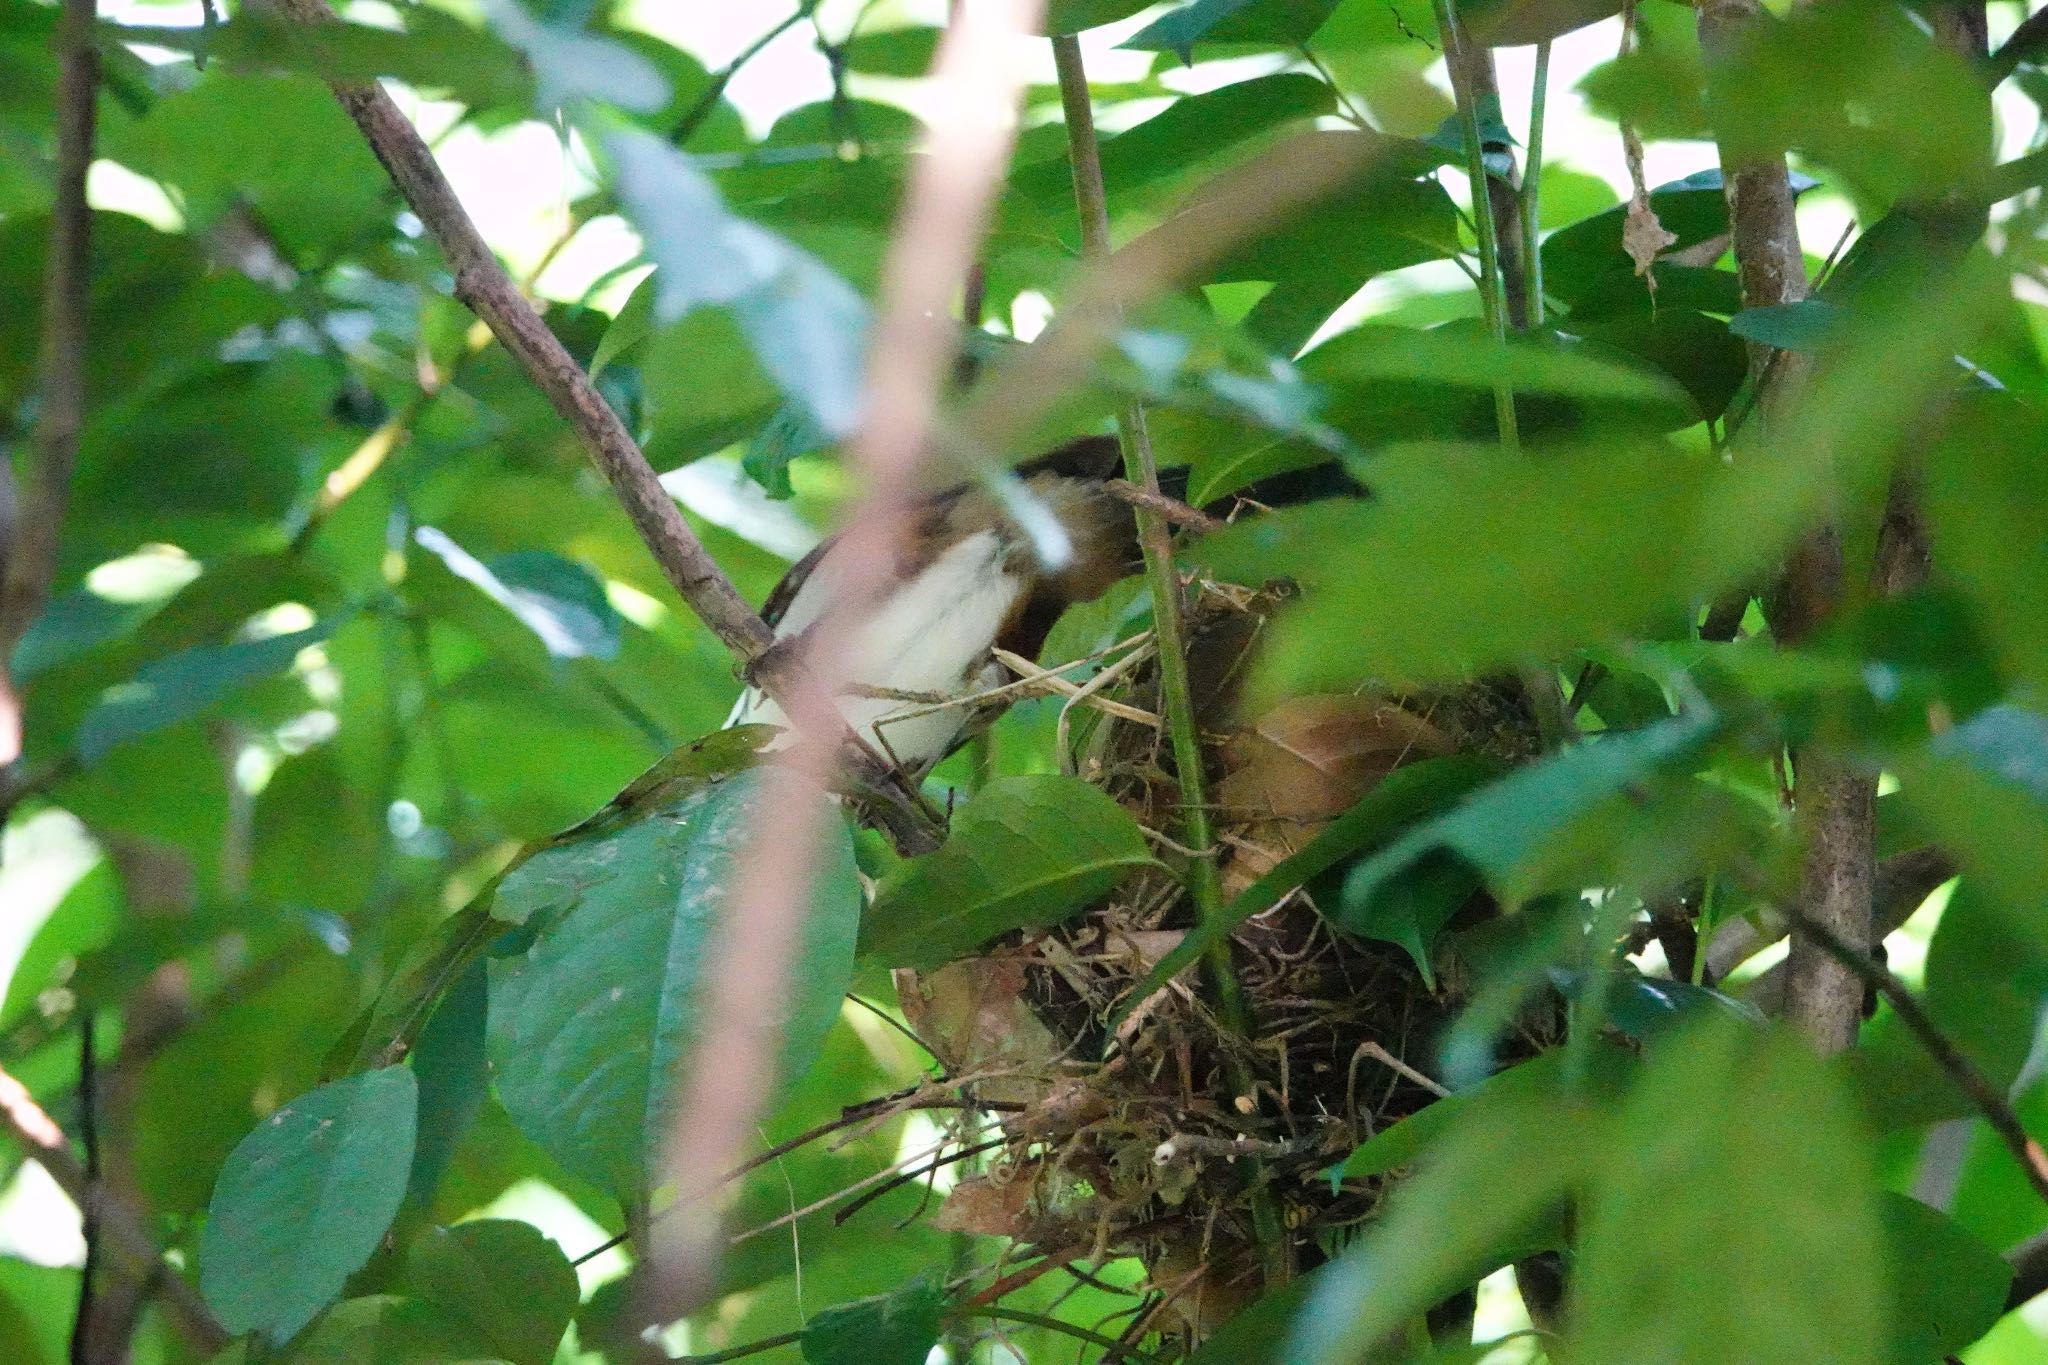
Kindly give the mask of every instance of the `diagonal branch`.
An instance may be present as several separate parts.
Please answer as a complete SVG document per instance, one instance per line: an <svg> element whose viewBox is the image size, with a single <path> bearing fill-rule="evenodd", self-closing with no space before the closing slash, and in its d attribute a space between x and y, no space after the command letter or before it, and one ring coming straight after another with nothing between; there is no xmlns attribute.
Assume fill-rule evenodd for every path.
<svg viewBox="0 0 2048 1365"><path fill-rule="evenodd" d="M671 585L742 663L750 663L773 643L773 636L691 530L635 442L584 373L511 280L465 210L414 127L380 86L333 82L331 87L413 210L437 241L453 272L456 296L482 319L580 437ZM327 0L278 0L280 10L299 22L313 24L335 21Z"/></svg>
<svg viewBox="0 0 2048 1365"><path fill-rule="evenodd" d="M21 705L9 672L15 648L47 602L57 569L58 543L85 413L90 227L85 179L93 156L99 63L94 38L95 0L64 0L55 33L59 67L56 90L57 162L43 308L39 397L26 485L16 497L9 462L0 458L0 770L12 766L22 750Z"/></svg>
<svg viewBox="0 0 2048 1365"><path fill-rule="evenodd" d="M670 584L758 684L794 716L787 694L800 684L788 659L769 654L774 634L740 594L689 526L622 422L501 266L411 123L378 84L329 83L411 208L440 246L455 276L455 296L482 320L579 437ZM899 774L841 727L852 784L872 815L904 852L926 852L937 843L930 821ZM336 18L326 0L276 0L283 13L304 24L329 23Z"/></svg>

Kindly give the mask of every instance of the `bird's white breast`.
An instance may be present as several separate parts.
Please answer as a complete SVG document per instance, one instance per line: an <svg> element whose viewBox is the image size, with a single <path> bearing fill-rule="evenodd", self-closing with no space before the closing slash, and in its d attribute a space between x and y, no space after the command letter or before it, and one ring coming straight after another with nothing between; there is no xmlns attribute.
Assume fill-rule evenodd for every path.
<svg viewBox="0 0 2048 1365"><path fill-rule="evenodd" d="M916 575L885 595L860 630L843 675L867 687L959 697L994 684L1002 674L989 660L990 649L1025 587L1021 578L1007 569L1016 547L992 528L963 537ZM924 703L843 694L839 708L852 729L908 770L922 770L947 753L969 718L969 708L957 706L934 711ZM829 550L797 591L777 628L778 639L796 635L817 621L836 594L842 574ZM788 724L782 709L755 688L744 691L728 723Z"/></svg>

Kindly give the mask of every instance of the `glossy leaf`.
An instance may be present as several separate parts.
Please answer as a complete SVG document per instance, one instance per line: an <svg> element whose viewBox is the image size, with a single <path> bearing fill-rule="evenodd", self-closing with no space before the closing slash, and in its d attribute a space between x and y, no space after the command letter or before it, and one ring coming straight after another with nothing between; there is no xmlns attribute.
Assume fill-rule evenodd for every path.
<svg viewBox="0 0 2048 1365"><path fill-rule="evenodd" d="M934 1278L921 1277L891 1294L834 1306L813 1316L802 1334L801 1353L806 1365L923 1365L939 1338L944 1291Z"/></svg>
<svg viewBox="0 0 2048 1365"><path fill-rule="evenodd" d="M1878 1211L1890 1277L1891 1296L1888 1358L1892 1365L1920 1365L1958 1354L1985 1334L2003 1314L2014 1271L1999 1254L1946 1215L1907 1195L1883 1193Z"/></svg>
<svg viewBox="0 0 2048 1365"><path fill-rule="evenodd" d="M229 1156L211 1201L199 1251L202 1290L219 1320L232 1332L259 1331L278 1344L290 1338L340 1293L346 1279L370 1257L402 1202L413 1151L417 1088L410 1070L387 1067L336 1081L290 1102L262 1122Z"/></svg>
<svg viewBox="0 0 2048 1365"><path fill-rule="evenodd" d="M1054 925L1108 893L1128 871L1154 863L1137 822L1111 798L1075 779L1047 774L1001 778L978 793L955 817L948 840L937 852L909 863L881 887L861 929L861 955L882 965L930 968L964 955L1004 932Z"/></svg>
<svg viewBox="0 0 2048 1365"><path fill-rule="evenodd" d="M419 1297L461 1323L512 1365L549 1365L580 1297L575 1272L560 1248L529 1223L504 1220L481 1220L431 1230L412 1248L406 1267L407 1282Z"/></svg>
<svg viewBox="0 0 2048 1365"><path fill-rule="evenodd" d="M1344 928L1406 946L1422 971L1429 971L1429 945L1436 931L1463 902L1463 895L1420 896L1402 880L1422 873L1436 886L1458 888L1453 865L1479 873L1503 899L1518 900L1544 888L1547 855L1568 842L1560 836L1581 820L1660 771L1682 766L1698 754L1718 726L1714 715L1705 712L1673 718L1631 735L1591 739L1497 780L1450 811L1417 828L1353 869L1346 877L1334 917Z"/></svg>
<svg viewBox="0 0 2048 1365"><path fill-rule="evenodd" d="M522 1129L566 1165L630 1199L647 1189L667 1126L680 1071L703 1028L713 936L733 890L734 870L759 816L762 776L747 773L708 784L679 799L544 848L509 873L495 894L496 915L533 930L532 947L491 961L488 1051L501 1100ZM831 817L824 832L813 898L804 921L798 969L780 1009L780 1077L786 1083L804 1074L849 985L860 898L845 826Z"/></svg>
<svg viewBox="0 0 2048 1365"><path fill-rule="evenodd" d="M525 551L482 562L435 527L422 527L414 534L419 544L440 558L448 568L518 618L541 642L550 656L559 659L586 657L609 660L618 653L622 626L617 613L605 596L603 585L581 566L545 551Z"/></svg>

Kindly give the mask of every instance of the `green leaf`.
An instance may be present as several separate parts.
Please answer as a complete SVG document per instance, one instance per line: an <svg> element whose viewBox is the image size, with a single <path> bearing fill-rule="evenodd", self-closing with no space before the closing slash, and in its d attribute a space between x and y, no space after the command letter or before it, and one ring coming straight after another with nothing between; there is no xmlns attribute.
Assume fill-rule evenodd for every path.
<svg viewBox="0 0 2048 1365"><path fill-rule="evenodd" d="M1462 0L1457 11L1475 43L1491 46L1523 46L1551 40L1621 12L1624 0Z"/></svg>
<svg viewBox="0 0 2048 1365"><path fill-rule="evenodd" d="M482 962L472 962L429 1018L411 1059L419 1090L417 1135L412 1170L408 1179L408 1202L415 1207L428 1208L460 1141L469 1130L489 1095L489 1079L485 1049L487 978Z"/></svg>
<svg viewBox="0 0 2048 1365"><path fill-rule="evenodd" d="M1900 777L1902 798L1924 828L1955 854L1967 877L1977 881L2015 929L2038 951L2048 951L2048 929L2039 912L2040 888L2048 884L2048 716L2016 706L1991 707L1935 740L1921 753L1903 756L1894 762Z"/></svg>
<svg viewBox="0 0 2048 1365"><path fill-rule="evenodd" d="M923 1365L940 1335L944 1290L935 1277L921 1276L895 1292L821 1310L812 1317L802 1333L801 1352L806 1365Z"/></svg>
<svg viewBox="0 0 2048 1365"><path fill-rule="evenodd" d="M1447 813L1420 826L1353 869L1346 878L1332 919L1349 930L1404 945L1427 973L1429 940L1457 905L1444 906L1442 898L1401 903L1428 906L1436 918L1426 921L1383 907L1383 899L1417 868L1437 869L1429 875L1442 878L1445 858L1479 873L1503 900L1519 901L1543 888L1557 854L1570 855L1566 832L1653 775L1688 764L1718 730L1720 721L1704 708L1623 736L1590 738L1499 779Z"/></svg>
<svg viewBox="0 0 2048 1365"><path fill-rule="evenodd" d="M294 1346L288 1358L291 1365L357 1365L374 1361L378 1365L442 1365L454 1361L475 1361L485 1357L487 1341L435 1307L415 1299L384 1294L349 1299L336 1305Z"/></svg>
<svg viewBox="0 0 2048 1365"><path fill-rule="evenodd" d="M87 763L97 762L116 746L201 713L245 684L290 668L302 650L327 640L348 618L346 613L330 616L303 630L221 646L196 646L144 666L133 681L109 690L84 717L75 740L80 757Z"/></svg>
<svg viewBox="0 0 2048 1365"><path fill-rule="evenodd" d="M381 1065L406 1054L448 992L458 987L466 972L487 948L523 922L530 906L499 907L494 896L502 877L457 913L448 916L400 959L397 969L354 1029L355 1041L343 1058L345 1070ZM758 750L772 732L767 727L747 726L718 732L673 750L626 786L605 807L568 830L525 847L506 870L507 877L526 860L559 844L613 831L701 791L713 783L751 767Z"/></svg>
<svg viewBox="0 0 2048 1365"><path fill-rule="evenodd" d="M850 70L869 74L906 78L924 76L931 67L941 30L930 27L904 27L858 34L844 47L844 58Z"/></svg>
<svg viewBox="0 0 2048 1365"><path fill-rule="evenodd" d="M1329 87L1317 78L1300 73L1281 73L1242 81L1199 94L1182 96L1154 117L1102 142L1100 153L1103 178L1113 201L1162 179L1185 174L1191 166L1262 133L1332 111L1335 99ZM1072 196L1071 162L1064 156L1024 168L1011 179L1013 188L1040 200Z"/></svg>
<svg viewBox="0 0 2048 1365"><path fill-rule="evenodd" d="M417 1296L463 1324L491 1346L493 1353L516 1365L549 1365L578 1303L579 1293L576 1273L561 1249L532 1224L507 1220L480 1220L428 1231L412 1248L406 1265L407 1280Z"/></svg>
<svg viewBox="0 0 2048 1365"><path fill-rule="evenodd" d="M251 69L288 70L346 83L366 83L389 76L423 91L443 92L471 106L529 103L533 84L517 53L489 34L437 9L419 7L402 11L407 29L399 31L340 20L315 26L296 23L256 11L236 13L225 22L183 27L102 24L102 34L118 42L164 48Z"/></svg>
<svg viewBox="0 0 2048 1365"><path fill-rule="evenodd" d="M229 1332L261 1331L276 1344L289 1339L340 1293L347 1279L374 1251L402 1202L414 1144L417 1088L411 1071L389 1067L336 1081L291 1101L258 1125L231 1153L216 1185L199 1247L202 1293Z"/></svg>
<svg viewBox="0 0 2048 1365"><path fill-rule="evenodd" d="M1926 459L1926 507L1943 576L1967 593L1997 647L2001 667L2012 680L2038 688L2048 687L2048 614L2037 608L2048 592L2048 467L2040 458L2045 429L2031 406L2004 395L1961 395L1956 402L1950 437L1936 443Z"/></svg>
<svg viewBox="0 0 2048 1365"><path fill-rule="evenodd" d="M1502 1264L1560 1242L1554 1216L1581 1182L1604 1161L1625 1160L1626 1148L1609 1149L1606 1117L1598 1108L1565 1091L1546 1086L1538 1093L1501 1093L1475 1098L1431 1149L1420 1170L1397 1186L1365 1235L1317 1275L1315 1288L1294 1321L1286 1359L1292 1365L1350 1365L1408 1321ZM1636 1359L1623 1353L1606 1359Z"/></svg>
<svg viewBox="0 0 2048 1365"><path fill-rule="evenodd" d="M773 500L787 500L795 495L787 467L794 458L822 449L830 440L802 408L785 404L749 443L742 457L742 470Z"/></svg>
<svg viewBox="0 0 2048 1365"><path fill-rule="evenodd" d="M1191 64L1194 44L1205 41L1266 43L1292 46L1304 42L1326 21L1337 6L1337 0L1196 0L1164 15L1121 44L1123 48L1147 51L1172 51Z"/></svg>
<svg viewBox="0 0 2048 1365"><path fill-rule="evenodd" d="M1838 335L1845 318L1845 311L1841 306L1822 299L1806 299L1791 303L1743 310L1730 318L1729 330L1744 339L1783 350L1817 352Z"/></svg>
<svg viewBox="0 0 2048 1365"><path fill-rule="evenodd" d="M1802 1040L1716 1019L1672 1037L1655 1053L1614 1127L1612 1160L1602 1163L1582 1215L1571 1340L1573 1358L1652 1365L1707 1360L1882 1360L1886 1306L1881 1231L1871 1162L1857 1116L1836 1080Z"/></svg>
<svg viewBox="0 0 2048 1365"><path fill-rule="evenodd" d="M614 658L619 650L622 628L619 616L606 597L604 586L585 567L547 551L520 551L481 562L438 528L423 525L415 533L416 542L440 559L454 573L506 609L535 634L553 659Z"/></svg>
<svg viewBox="0 0 2048 1365"><path fill-rule="evenodd" d="M1114 1036L1120 1021L1247 920L1277 905L1284 897L1352 857L1386 842L1399 830L1472 790L1497 771L1497 764L1479 755L1453 755L1422 760L1396 769L1363 798L1331 822L1304 847L1283 860L1239 894L1217 919L1191 929L1124 999L1105 1031Z"/></svg>
<svg viewBox="0 0 2048 1365"><path fill-rule="evenodd" d="M1909 1196L1884 1191L1879 1197L1878 1211L1889 1269L1891 1297L1886 1357L1892 1365L1921 1365L1958 1354L1989 1330L2003 1316L2014 1269L1995 1251L1953 1219Z"/></svg>
<svg viewBox="0 0 2048 1365"><path fill-rule="evenodd" d="M862 297L814 256L773 233L730 212L710 179L681 151L655 135L622 125L605 133L604 144L615 168L619 198L656 264L652 318L657 325L673 324L702 304L727 308L763 367L791 398L803 403L822 429L836 437L850 433L860 412L868 309Z"/></svg>
<svg viewBox="0 0 2048 1365"><path fill-rule="evenodd" d="M543 113L585 100L600 100L635 113L653 113L666 107L670 96L669 84L653 61L625 44L567 23L538 22L518 0L489 0L483 7L486 17L508 43L524 52L532 65L536 87L536 105Z"/></svg>
<svg viewBox="0 0 2048 1365"><path fill-rule="evenodd" d="M1048 0L1043 30L1049 35L1064 35L1115 22L1149 7L1155 0Z"/></svg>
<svg viewBox="0 0 2048 1365"><path fill-rule="evenodd" d="M1045 774L999 778L978 792L954 818L948 840L937 852L910 862L881 886L861 929L861 956L886 966L928 969L965 955L1005 931L1053 926L1106 894L1131 869L1155 864L1136 820L1110 797L1077 779Z"/></svg>
<svg viewBox="0 0 2048 1365"><path fill-rule="evenodd" d="M707 784L671 803L608 822L544 848L509 872L495 894L496 915L535 932L525 953L491 960L488 1050L501 1100L520 1128L560 1161L629 1200L644 1195L664 1138L680 1071L699 1035L710 990L708 947L736 880L736 866L759 819L763 776L752 771ZM786 1085L805 1073L850 983L860 896L845 824L829 818L794 976L779 1010L782 1040L777 1080Z"/></svg>
<svg viewBox="0 0 2048 1365"><path fill-rule="evenodd" d="M1502 1071L1465 1090L1440 1098L1379 1132L1358 1147L1331 1174L1338 1179L1363 1179L1388 1174L1409 1166L1452 1131L1472 1105L1503 1103L1507 1097L1536 1098L1558 1085L1565 1054L1556 1050Z"/></svg>

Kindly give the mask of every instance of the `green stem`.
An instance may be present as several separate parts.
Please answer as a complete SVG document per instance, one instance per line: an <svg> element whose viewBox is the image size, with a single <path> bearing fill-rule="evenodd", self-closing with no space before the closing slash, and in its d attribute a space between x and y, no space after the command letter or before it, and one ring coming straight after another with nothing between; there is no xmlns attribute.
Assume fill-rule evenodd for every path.
<svg viewBox="0 0 2048 1365"><path fill-rule="evenodd" d="M1527 302L1529 325L1533 328L1542 326L1545 316L1543 271L1539 241L1540 195L1551 42L1546 39L1537 44L1531 99L1528 146L1521 200Z"/></svg>
<svg viewBox="0 0 2048 1365"><path fill-rule="evenodd" d="M1113 1359L1136 1361L1152 1365L1161 1360L1159 1356L1135 1348L1108 1337L1051 1316L994 1305L976 1305L953 1310L956 1316L982 1318L1041 1328L1091 1344L1110 1352Z"/></svg>
<svg viewBox="0 0 2048 1365"><path fill-rule="evenodd" d="M1213 855L1215 842L1208 809L1203 759L1186 663L1184 604L1166 521L1151 507L1134 509L1155 618L1162 693L1180 789L1184 843L1195 855L1188 860L1187 883L1200 922L1206 924L1221 920L1223 908ZM1070 35L1051 38L1068 130L1084 256L1100 259L1110 254L1109 225L1091 98L1077 40ZM1154 494L1159 489L1156 459L1148 435L1143 407L1134 401L1119 413L1118 424L1127 481ZM1225 1025L1243 1037L1247 1022L1242 996L1229 955L1228 935L1221 936L1207 959Z"/></svg>
<svg viewBox="0 0 2048 1365"><path fill-rule="evenodd" d="M762 1339L736 1347L708 1354L691 1355L680 1359L679 1365L718 1365L722 1363L744 1359L786 1346L795 1345L802 1341L803 1332L797 1331Z"/></svg>
<svg viewBox="0 0 2048 1365"><path fill-rule="evenodd" d="M1182 837L1192 855L1187 861L1186 884L1199 926L1213 930L1204 962L1223 1027L1239 1039L1249 1036L1250 1018L1231 957L1231 942L1215 861L1216 842L1210 820L1202 750L1188 672L1183 592L1174 561L1169 527L1157 510L1137 506L1134 510L1154 614L1163 707L1173 750L1182 811ZM1084 256L1102 260L1111 253L1109 222L1090 92L1077 39L1068 34L1051 38L1069 143ZM1291 1270L1289 1242L1275 1203L1256 1164L1247 1172L1254 1226L1272 1282L1286 1280ZM1118 424L1127 481L1156 495L1159 489L1157 465L1141 404L1132 402L1119 415ZM1240 1098L1254 1096L1253 1078L1241 1059L1226 1045L1224 1052L1227 1073Z"/></svg>
<svg viewBox="0 0 2048 1365"><path fill-rule="evenodd" d="M1481 262L1481 305L1487 328L1497 342L1506 343L1507 311L1504 279L1500 270L1498 241L1488 189L1488 176L1477 110L1466 84L1459 83L1457 103L1466 156L1466 168L1471 188L1471 208ZM1511 450L1518 448L1519 440L1513 394L1505 379L1496 381L1493 388L1500 441ZM1453 0L1433 0L1447 61L1454 46L1468 41L1460 29Z"/></svg>

